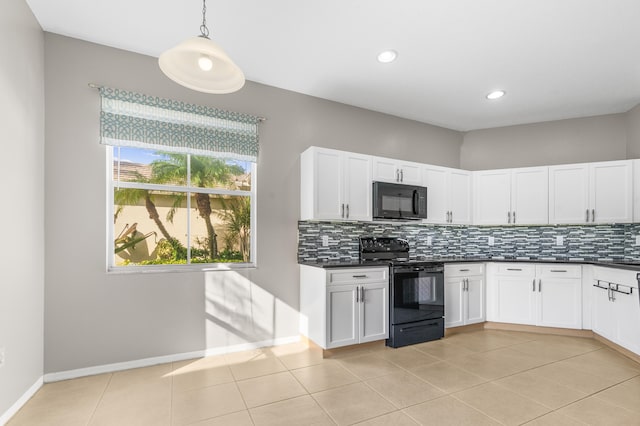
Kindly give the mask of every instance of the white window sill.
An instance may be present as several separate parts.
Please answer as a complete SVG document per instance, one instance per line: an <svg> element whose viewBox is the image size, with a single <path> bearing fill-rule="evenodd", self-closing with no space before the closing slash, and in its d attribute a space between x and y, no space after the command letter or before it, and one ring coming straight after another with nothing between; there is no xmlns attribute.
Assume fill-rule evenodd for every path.
<svg viewBox="0 0 640 426"><path fill-rule="evenodd" d="M138 266L124 266L108 267L107 272L109 274L146 274L155 273L206 272L232 271L252 269L256 269L257 265L254 263L221 263L219 264L201 264L179 265L160 265Z"/></svg>

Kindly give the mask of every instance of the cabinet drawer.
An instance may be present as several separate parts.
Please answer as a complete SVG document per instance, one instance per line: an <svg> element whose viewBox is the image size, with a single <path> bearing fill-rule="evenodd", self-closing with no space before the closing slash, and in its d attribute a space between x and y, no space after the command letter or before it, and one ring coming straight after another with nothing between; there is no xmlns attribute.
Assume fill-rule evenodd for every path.
<svg viewBox="0 0 640 426"><path fill-rule="evenodd" d="M445 275L448 277L464 277L484 274L484 264L480 263L476 264L457 263L455 264L445 264Z"/></svg>
<svg viewBox="0 0 640 426"><path fill-rule="evenodd" d="M535 265L528 264L512 263L497 264L497 275L520 276L535 276Z"/></svg>
<svg viewBox="0 0 640 426"><path fill-rule="evenodd" d="M388 273L389 269L385 266L380 268L356 268L328 270L328 284L346 284L388 281Z"/></svg>
<svg viewBox="0 0 640 426"><path fill-rule="evenodd" d="M536 268L536 275L541 278L582 278L582 269L581 265L554 264L556 265L538 265Z"/></svg>

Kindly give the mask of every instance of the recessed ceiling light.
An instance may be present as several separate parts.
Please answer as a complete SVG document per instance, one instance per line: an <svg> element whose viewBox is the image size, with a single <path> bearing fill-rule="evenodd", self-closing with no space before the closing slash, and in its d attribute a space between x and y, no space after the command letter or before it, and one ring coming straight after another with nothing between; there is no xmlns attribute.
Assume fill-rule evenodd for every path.
<svg viewBox="0 0 640 426"><path fill-rule="evenodd" d="M393 50L387 50L380 53L377 58L379 62L384 63L389 63L394 61L397 57L397 52Z"/></svg>
<svg viewBox="0 0 640 426"><path fill-rule="evenodd" d="M486 98L490 100L493 100L498 99L502 97L506 94L506 92L502 90L499 90L491 92L490 93L486 95Z"/></svg>

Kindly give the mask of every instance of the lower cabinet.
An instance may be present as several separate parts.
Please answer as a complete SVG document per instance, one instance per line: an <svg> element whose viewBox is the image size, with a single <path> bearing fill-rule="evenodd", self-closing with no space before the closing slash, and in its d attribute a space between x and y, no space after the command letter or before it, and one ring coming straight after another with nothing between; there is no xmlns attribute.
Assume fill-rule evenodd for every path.
<svg viewBox="0 0 640 426"><path fill-rule="evenodd" d="M592 328L594 332L627 349L640 355L640 298L636 271L625 271L608 268L595 267L592 291Z"/></svg>
<svg viewBox="0 0 640 426"><path fill-rule="evenodd" d="M468 264L460 263L458 264L445 264L445 327L449 328L471 324L485 322L485 291L484 264Z"/></svg>
<svg viewBox="0 0 640 426"><path fill-rule="evenodd" d="M300 297L300 309L301 313L300 332L325 349L385 339L389 337L389 284L388 267L370 268L344 268L324 269L301 264Z"/></svg>
<svg viewBox="0 0 640 426"><path fill-rule="evenodd" d="M487 269L487 321L554 327L582 329L582 274L580 265L553 264L545 265L521 264L516 263L510 264L488 264Z"/></svg>

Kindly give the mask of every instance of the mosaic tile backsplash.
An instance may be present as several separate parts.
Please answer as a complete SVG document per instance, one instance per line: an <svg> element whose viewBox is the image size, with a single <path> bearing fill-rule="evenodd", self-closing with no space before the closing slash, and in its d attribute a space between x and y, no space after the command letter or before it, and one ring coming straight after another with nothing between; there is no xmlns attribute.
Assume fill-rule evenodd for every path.
<svg viewBox="0 0 640 426"><path fill-rule="evenodd" d="M298 262L312 262L334 260L359 260L358 237L363 236L390 236L408 239L411 249L410 254L412 258L424 256L431 257L495 257L558 260L640 260L640 246L635 246L636 236L640 235L640 224L541 226L498 226L494 227L425 225L403 223L399 224L360 222L334 222L300 221L298 225ZM322 246L322 236L327 236L329 240L328 248ZM563 244L558 246L556 236L563 236ZM489 236L494 236L494 245L488 246Z"/></svg>

